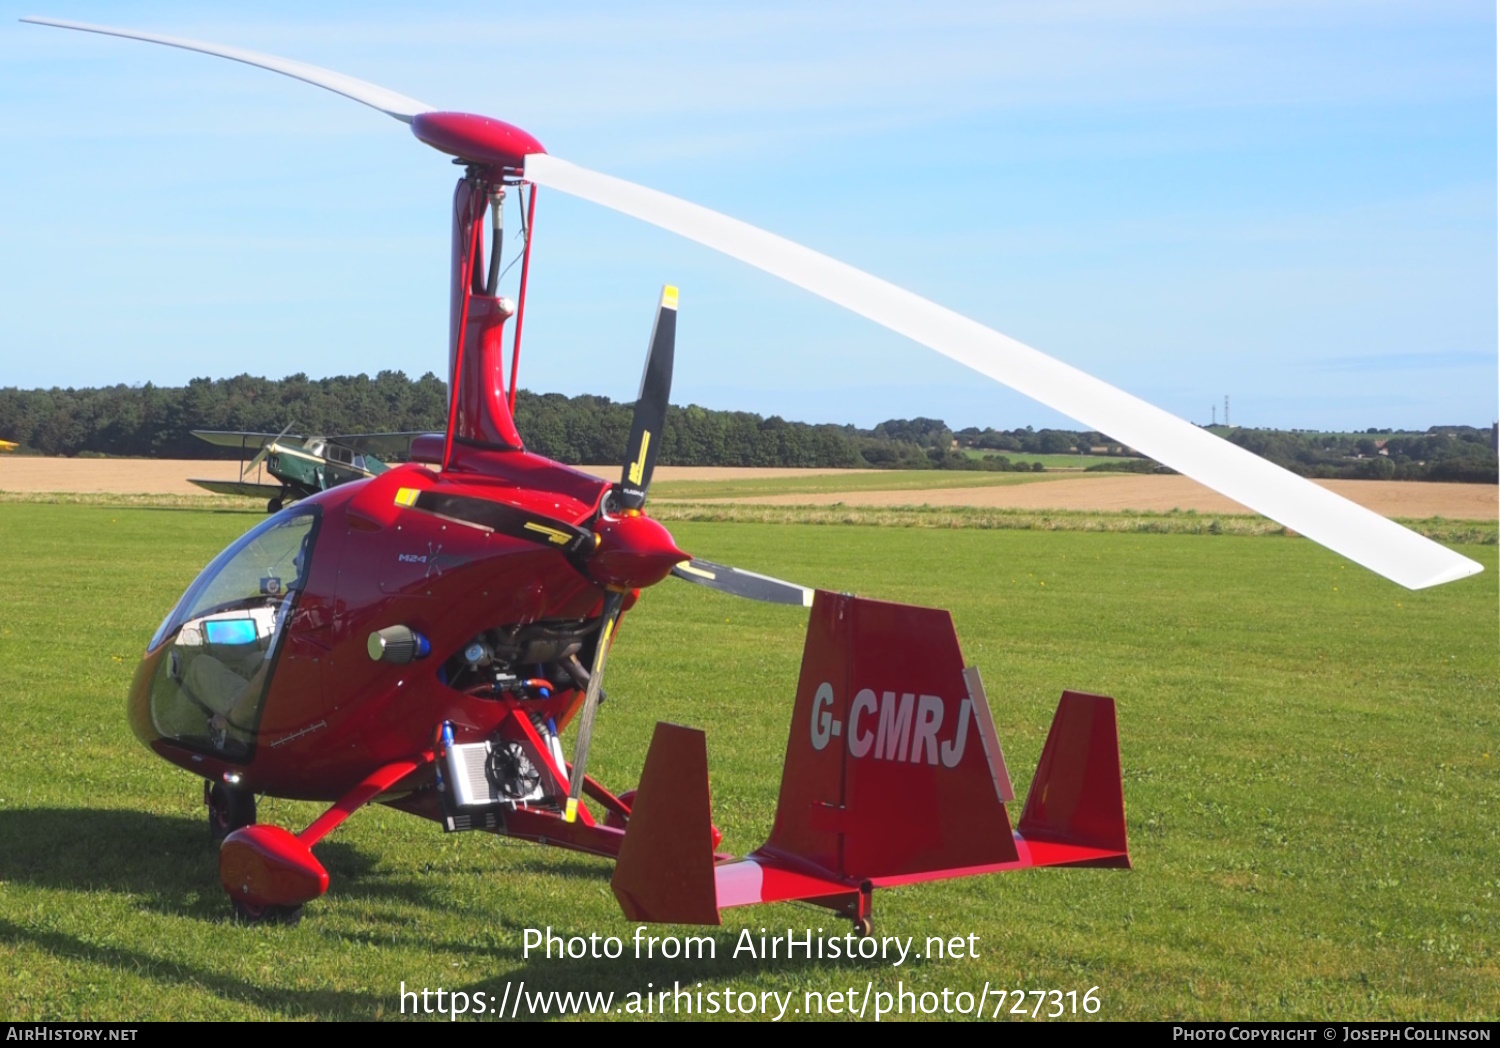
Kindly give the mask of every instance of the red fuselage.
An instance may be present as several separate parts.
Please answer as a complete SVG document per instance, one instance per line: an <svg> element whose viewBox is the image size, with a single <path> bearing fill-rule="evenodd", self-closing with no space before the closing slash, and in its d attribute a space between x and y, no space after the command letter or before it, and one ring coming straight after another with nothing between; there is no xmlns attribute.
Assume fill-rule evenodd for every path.
<svg viewBox="0 0 1500 1048"><path fill-rule="evenodd" d="M159 631L138 670L129 703L131 725L140 739L161 756L206 778L282 797L331 800L342 796L373 769L431 751L445 721L459 743L492 737L503 721L525 738L533 759L546 761L547 740L577 713L584 692L565 667L593 650L607 587L627 593L624 607L685 557L660 525L636 513L616 517L601 511L611 484L525 451L511 415L520 323L525 307L525 266L518 306L499 296L485 264L486 214L495 222L490 250L499 249L497 212L507 190L518 193L517 167L524 152L539 152L539 143L508 125L460 114L432 114L413 124L418 137L469 159L453 199L449 432L413 442L413 464L317 494L253 530L210 564ZM592 543L586 561L576 547L565 551L432 508L445 498L527 514L583 530ZM406 664L376 659L368 649L372 632L399 626L421 635L431 652ZM509 390L505 381L504 324L516 312ZM485 652L476 664L461 659L477 643ZM506 685L509 676L551 686ZM527 245L535 209L527 206Z"/></svg>
<svg viewBox="0 0 1500 1048"><path fill-rule="evenodd" d="M174 645L170 636L147 653L138 671L130 700L130 719L137 736L165 759L211 779L237 774L246 789L285 797L333 800L375 767L431 748L435 724L450 721L460 742L485 738L507 716L506 703L469 694L443 681L443 666L483 630L551 622L587 622L600 614L604 590L558 552L478 526L403 507L397 493L413 489L479 496L577 524L593 516L609 483L524 452L469 452L460 460L487 468L488 475L451 469L440 476L415 464L319 494L298 507L319 516L309 571L286 622L246 760L231 759L191 736L171 738L153 713L153 684L163 677L161 662ZM404 665L372 660L365 645L371 632L394 625L406 625L430 640L431 655ZM529 699L528 710L566 725L582 694L566 686L544 700Z"/></svg>

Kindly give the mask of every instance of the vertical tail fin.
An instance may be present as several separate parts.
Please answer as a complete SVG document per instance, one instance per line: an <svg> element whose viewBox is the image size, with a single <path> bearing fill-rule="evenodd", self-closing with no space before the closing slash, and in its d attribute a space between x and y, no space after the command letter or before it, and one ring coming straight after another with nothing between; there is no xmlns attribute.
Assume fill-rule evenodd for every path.
<svg viewBox="0 0 1500 1048"><path fill-rule="evenodd" d="M702 731L658 722L650 745L611 886L627 917L632 920L715 925L720 923L715 885L713 828L711 818L705 735Z"/></svg>
<svg viewBox="0 0 1500 1048"><path fill-rule="evenodd" d="M1112 698L1069 691L1062 695L1017 830L1039 860L1052 844L1078 847L1111 854L1058 864L1129 867L1115 704Z"/></svg>
<svg viewBox="0 0 1500 1048"><path fill-rule="evenodd" d="M1004 805L1010 787L982 693L971 687L948 612L818 592L812 607L774 829L758 855L856 880L917 879L954 870L1014 862L1019 858Z"/></svg>

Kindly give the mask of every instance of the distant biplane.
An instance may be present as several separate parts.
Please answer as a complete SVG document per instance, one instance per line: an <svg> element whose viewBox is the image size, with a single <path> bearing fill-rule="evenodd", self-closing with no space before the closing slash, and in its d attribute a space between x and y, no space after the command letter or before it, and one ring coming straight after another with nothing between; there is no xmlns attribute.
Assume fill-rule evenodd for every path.
<svg viewBox="0 0 1500 1048"><path fill-rule="evenodd" d="M288 432L290 427L279 434L237 431L193 430L193 435L213 445L257 452L249 461L242 461L239 479L234 481L189 478L191 483L215 493L267 499L267 512L276 514L286 504L351 481L373 477L391 468L382 458L406 457L414 432L300 436ZM262 469L275 483L262 482ZM255 480L245 479L254 469Z"/></svg>
<svg viewBox="0 0 1500 1048"><path fill-rule="evenodd" d="M2 440L0 440L0 452L14 451L19 446L17 442Z"/></svg>

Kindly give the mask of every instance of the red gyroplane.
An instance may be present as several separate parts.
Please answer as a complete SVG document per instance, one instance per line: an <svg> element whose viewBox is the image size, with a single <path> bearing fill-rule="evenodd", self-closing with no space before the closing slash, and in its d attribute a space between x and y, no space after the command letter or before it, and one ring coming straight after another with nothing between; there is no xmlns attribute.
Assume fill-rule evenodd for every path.
<svg viewBox="0 0 1500 1048"><path fill-rule="evenodd" d="M132 729L153 752L202 778L224 888L244 919L287 919L328 889L328 874L311 849L365 803L379 802L438 822L446 832L485 831L616 858L612 889L631 920L716 924L724 907L801 898L833 909L869 932L873 888L1035 866L1129 866L1113 699L1065 691L1018 823L1009 823L1010 781L977 671L965 666L948 613L817 591L689 557L644 510L668 403L678 301L675 287L661 293L621 479L611 484L527 451L512 419L537 189L547 185L683 234L854 310L1068 414L1412 589L1472 575L1480 566L1048 356L876 278L724 215L555 159L526 131L490 117L446 111L326 69L238 49L120 29L31 18L27 20L200 51L283 73L380 109L463 166L453 200L448 427L413 442L412 463L316 494L260 523L206 566L151 638L128 701ZM716 853L703 732L659 723L636 791L615 795L586 774L586 760L614 628L638 592L671 576L740 596L811 607L774 828L765 844L741 860ZM511 194L520 203L524 244L516 302L498 294L502 217ZM328 811L298 833L254 821L256 794L330 802ZM559 736L577 720L573 760L566 760Z"/></svg>

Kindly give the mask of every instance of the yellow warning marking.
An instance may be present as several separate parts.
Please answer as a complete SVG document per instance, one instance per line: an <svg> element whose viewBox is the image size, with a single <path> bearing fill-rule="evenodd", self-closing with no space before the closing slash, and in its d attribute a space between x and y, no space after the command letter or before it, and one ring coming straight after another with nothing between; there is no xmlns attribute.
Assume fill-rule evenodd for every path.
<svg viewBox="0 0 1500 1048"><path fill-rule="evenodd" d="M602 636L602 643L606 648L609 644L615 623L612 619L606 626Z"/></svg>
<svg viewBox="0 0 1500 1048"><path fill-rule="evenodd" d="M662 291L660 307L675 310L678 308L679 289L675 286L669 285L665 285Z"/></svg>
<svg viewBox="0 0 1500 1048"><path fill-rule="evenodd" d="M414 505L420 493L420 489L403 487L398 490L394 500L396 505L409 507Z"/></svg>
<svg viewBox="0 0 1500 1048"><path fill-rule="evenodd" d="M540 533L546 536L550 542L560 545L566 544L571 540L571 536L562 531L532 522L527 522L523 525L524 529Z"/></svg>
<svg viewBox="0 0 1500 1048"><path fill-rule="evenodd" d="M690 562L683 562L677 565L677 570L710 580L714 580L717 577L715 573L696 567Z"/></svg>
<svg viewBox="0 0 1500 1048"><path fill-rule="evenodd" d="M578 801L571 797L566 800L565 811L563 817L563 821L567 823L571 823L575 822L577 817Z"/></svg>
<svg viewBox="0 0 1500 1048"><path fill-rule="evenodd" d="M648 430L643 432L638 457L631 463L628 475L629 483L634 484L641 484L647 452L651 438L651 434Z"/></svg>

